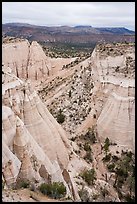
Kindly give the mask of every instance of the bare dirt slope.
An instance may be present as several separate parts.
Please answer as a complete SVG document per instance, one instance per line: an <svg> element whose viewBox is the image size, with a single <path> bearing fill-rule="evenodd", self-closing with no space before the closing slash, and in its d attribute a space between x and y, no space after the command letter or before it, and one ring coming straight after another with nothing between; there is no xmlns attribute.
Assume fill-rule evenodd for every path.
<svg viewBox="0 0 137 204"><path fill-rule="evenodd" d="M39 192L32 192L31 190L27 189L20 189L18 190L5 190L3 191L2 200L4 202L58 202L60 201L56 199L52 199L45 195L45 196Z"/></svg>

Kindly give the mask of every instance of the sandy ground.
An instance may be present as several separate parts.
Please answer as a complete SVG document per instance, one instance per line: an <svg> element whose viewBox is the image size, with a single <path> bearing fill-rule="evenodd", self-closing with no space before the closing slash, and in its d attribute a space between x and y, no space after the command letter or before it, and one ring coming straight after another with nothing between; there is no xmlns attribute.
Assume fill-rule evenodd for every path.
<svg viewBox="0 0 137 204"><path fill-rule="evenodd" d="M28 189L20 189L16 190L3 190L2 193L2 201L5 202L62 202L61 200L53 199L46 196L39 192L34 192ZM67 202L69 202L68 200Z"/></svg>

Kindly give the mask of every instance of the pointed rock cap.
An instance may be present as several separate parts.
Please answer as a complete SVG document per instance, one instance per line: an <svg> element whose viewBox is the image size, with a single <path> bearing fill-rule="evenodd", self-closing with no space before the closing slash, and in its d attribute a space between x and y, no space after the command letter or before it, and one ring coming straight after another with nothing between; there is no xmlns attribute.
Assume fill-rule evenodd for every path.
<svg viewBox="0 0 137 204"><path fill-rule="evenodd" d="M32 163L31 163L29 154L26 152L25 151L24 156L22 160L20 171L18 175L17 181L19 179L29 179L29 180L35 177L35 173L33 167L32 168Z"/></svg>
<svg viewBox="0 0 137 204"><path fill-rule="evenodd" d="M26 130L25 132L26 129L23 123L20 119L21 118L17 117L16 126L16 134L14 138L14 145L20 146L24 147L26 144L27 146L27 144L29 140L29 136L28 135Z"/></svg>
<svg viewBox="0 0 137 204"><path fill-rule="evenodd" d="M29 80L27 81L28 85L28 88L31 94L32 93L36 91L32 88L31 81Z"/></svg>
<svg viewBox="0 0 137 204"><path fill-rule="evenodd" d="M15 106L17 103L16 97L14 95L12 98L12 106Z"/></svg>
<svg viewBox="0 0 137 204"><path fill-rule="evenodd" d="M29 97L27 93L25 93L24 100L24 102L29 102Z"/></svg>
<svg viewBox="0 0 137 204"><path fill-rule="evenodd" d="M5 73L11 73L12 71L12 70L9 66L5 65L4 66L3 64L2 69Z"/></svg>

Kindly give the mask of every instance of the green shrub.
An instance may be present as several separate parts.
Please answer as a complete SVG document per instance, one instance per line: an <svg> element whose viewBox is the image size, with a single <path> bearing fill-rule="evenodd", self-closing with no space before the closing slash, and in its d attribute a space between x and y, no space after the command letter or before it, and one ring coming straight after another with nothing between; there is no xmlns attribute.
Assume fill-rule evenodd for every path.
<svg viewBox="0 0 137 204"><path fill-rule="evenodd" d="M108 137L106 138L104 143L105 143L103 147L105 152L106 152L106 155L109 149L110 142Z"/></svg>
<svg viewBox="0 0 137 204"><path fill-rule="evenodd" d="M114 167L115 169L115 164L113 163L109 164L108 163L107 167L110 172L115 172Z"/></svg>
<svg viewBox="0 0 137 204"><path fill-rule="evenodd" d="M84 137L87 141L88 138L89 142L91 142L91 144L94 144L96 142L96 138L95 133L93 129L89 128L87 132Z"/></svg>
<svg viewBox="0 0 137 204"><path fill-rule="evenodd" d="M62 123L65 121L65 116L62 112L60 108L58 115L57 113L57 122L61 124Z"/></svg>
<svg viewBox="0 0 137 204"><path fill-rule="evenodd" d="M117 162L119 159L120 158L115 155L112 156L112 161L115 162Z"/></svg>
<svg viewBox="0 0 137 204"><path fill-rule="evenodd" d="M118 193L119 198L124 200L128 202L130 202L130 198L132 201L132 197L134 200L135 190L135 159L134 154L130 151L123 151L122 149L121 157L113 156L112 157L111 163L114 163L115 165L114 171L115 173L115 181L114 186L116 189ZM127 190L121 191L121 188ZM125 193L128 193L126 199Z"/></svg>
<svg viewBox="0 0 137 204"><path fill-rule="evenodd" d="M135 202L135 197L130 195L131 194L126 194L125 197L126 202Z"/></svg>
<svg viewBox="0 0 137 204"><path fill-rule="evenodd" d="M90 151L87 151L85 157L84 155L84 159L88 162L92 162L93 160L93 159L92 155Z"/></svg>
<svg viewBox="0 0 137 204"><path fill-rule="evenodd" d="M117 167L116 169L116 173L119 177L120 176L124 178L127 178L128 177L128 173L126 168L124 167Z"/></svg>
<svg viewBox="0 0 137 204"><path fill-rule="evenodd" d="M128 158L132 159L133 153L130 151L126 153L127 157L130 157Z"/></svg>
<svg viewBox="0 0 137 204"><path fill-rule="evenodd" d="M28 188L30 186L30 182L28 181L21 181L20 183L20 187L23 188Z"/></svg>
<svg viewBox="0 0 137 204"><path fill-rule="evenodd" d="M76 139L76 137L72 137L71 139L70 137L70 140L75 141Z"/></svg>
<svg viewBox="0 0 137 204"><path fill-rule="evenodd" d="M69 97L71 97L71 89L69 92Z"/></svg>
<svg viewBox="0 0 137 204"><path fill-rule="evenodd" d="M79 175L85 180L85 183L86 181L88 185L92 185L91 184L93 185L95 180L96 180L95 170L93 169L89 169L91 170L86 170L82 172L83 173Z"/></svg>
<svg viewBox="0 0 137 204"><path fill-rule="evenodd" d="M124 183L124 178L119 176L117 180L117 188L122 188L122 186Z"/></svg>
<svg viewBox="0 0 137 204"><path fill-rule="evenodd" d="M91 148L89 144L87 143L85 143L84 146L84 150L87 151L91 151Z"/></svg>
<svg viewBox="0 0 137 204"><path fill-rule="evenodd" d="M66 192L66 188L62 182L53 182L52 184L48 184L44 183L40 185L40 188L39 188L42 193L56 199L56 198L60 198L65 196Z"/></svg>
<svg viewBox="0 0 137 204"><path fill-rule="evenodd" d="M103 158L102 160L105 162L109 162L111 158L111 153L110 153L104 157Z"/></svg>

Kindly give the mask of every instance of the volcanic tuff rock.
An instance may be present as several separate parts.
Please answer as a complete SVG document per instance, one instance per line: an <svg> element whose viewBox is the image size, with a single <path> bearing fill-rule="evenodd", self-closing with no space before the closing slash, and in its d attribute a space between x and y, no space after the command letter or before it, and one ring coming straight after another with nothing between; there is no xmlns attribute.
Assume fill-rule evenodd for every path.
<svg viewBox="0 0 137 204"><path fill-rule="evenodd" d="M62 125L69 134L73 137L90 127L95 127L98 135L98 139L103 142L107 136L111 141L118 144L131 149L134 150L135 126L135 53L134 44L118 43L116 44L97 45L92 54L91 57L80 63L74 67L67 69L66 73L67 77L59 78L57 83L55 80L47 83L44 87L40 89L40 95L47 105L52 114L56 117L60 108L66 117L66 118ZM62 83L59 81L62 80Z"/></svg>
<svg viewBox="0 0 137 204"><path fill-rule="evenodd" d="M91 57L75 66L65 70L61 69L63 64L67 63L67 59L51 59L46 57L42 49L37 42L34 42L30 45L27 40L22 42L5 43L3 46L3 60L4 68L10 67L15 75L25 79L26 75L31 80L36 82L43 79L44 83L39 86L40 90L40 96L44 99L46 99L46 103L54 116L56 117L57 111L61 108L66 116L66 120L62 125L69 133L73 133L82 131L82 127L84 128L87 122L91 126L97 123L97 129L100 139L103 140L108 135L115 142L124 146L124 144L133 149L134 139L134 88L135 64L134 46L131 42L130 44L122 43L102 45L98 45L94 50ZM91 123L93 115L96 115L96 119ZM42 70L47 70L45 77ZM71 90L71 97L67 96ZM48 70L50 69L49 76L48 78ZM112 115L112 117L108 117L108 115ZM23 66L23 61L26 64ZM16 106L16 113L18 108ZM18 57L14 57L18 54ZM73 59L69 59L70 62ZM39 76L39 79L35 76Z"/></svg>
<svg viewBox="0 0 137 204"><path fill-rule="evenodd" d="M92 60L93 64L92 65L95 70L96 67L96 73L98 73L98 79L102 86L102 91L108 95L108 98L104 105L103 109L97 120L97 128L100 139L105 139L107 135L112 141L124 146L130 148L134 150L135 128L135 82L134 78L135 68L135 51L133 45L127 46L128 45L123 45L112 46L109 45L105 46L98 46L94 51L92 56L94 59ZM104 49L106 49L104 54ZM101 49L101 54L100 52ZM106 55L107 52L107 57Z"/></svg>
<svg viewBox="0 0 137 204"><path fill-rule="evenodd" d="M67 194L71 196L74 200L79 200L78 190L81 190L77 184L77 177L82 170L96 166L98 176L95 188L89 189L89 191L93 191L103 184L98 184L99 179L105 180L101 174L107 171L103 166L99 151L97 147L101 143L108 137L112 143L116 143L122 149L130 149L134 151L135 143L135 102L135 83L135 55L134 44L119 43L115 44L98 44L89 58L68 68L62 69L63 65L68 64L76 59L52 59L47 57L37 42L30 43L26 40L17 40L15 41L3 44L3 63L2 86L2 168L3 180L7 186L18 185L23 180L28 179L39 183L44 182L62 181L67 189ZM79 148L75 142L68 140L74 137L78 138L88 130L90 127L95 131L98 143L93 146L94 154L95 158L93 163L88 163L81 157L82 153L78 154ZM56 120L57 114L60 109L66 117L64 122L60 125ZM112 197L118 200L117 193L111 188ZM95 161L98 156L100 162Z"/></svg>
<svg viewBox="0 0 137 204"><path fill-rule="evenodd" d="M82 161L76 172L71 166L71 161L69 157L71 151L72 159L76 160L75 161L75 166L77 167L77 162L80 163L80 158L73 152L73 148L70 143L65 132L62 128L48 111L44 104L43 104L35 91L31 87L29 82L24 83L19 81L13 74L4 73L6 79L10 74L9 82L3 85L3 112L2 116L3 134L2 140L3 148L3 154L2 152L3 159L2 168L3 176L4 180L8 186L19 184L23 180L30 180L40 182L47 181L45 182L62 181L67 188L67 193L75 199L79 199L75 184L71 175L71 171L75 176L79 172L88 165ZM69 181L71 188L69 187L63 174L64 170L66 171L69 176ZM12 84L10 81L12 78Z"/></svg>
<svg viewBox="0 0 137 204"><path fill-rule="evenodd" d="M38 82L39 83L44 80L53 75L57 72L59 68L66 64L70 63L70 62L75 60L75 58L73 59L69 59L67 58L63 60L55 59L57 58L52 59L46 56L41 46L35 41L31 43L28 42L28 40L24 40L16 39L9 41L7 38L6 43L3 43L2 48L3 52L2 53L2 62L5 68L7 69L11 69L14 74L21 79L31 79L32 82L37 80Z"/></svg>
<svg viewBox="0 0 137 204"><path fill-rule="evenodd" d="M26 79L29 78L37 80L47 76L51 67L51 66L43 52L42 48L39 46L37 42L33 42L30 46L30 43L26 40L21 40L23 41L18 41L13 43L9 43L3 44L3 53L2 57L4 65L11 68L13 71L13 72L17 77Z"/></svg>

